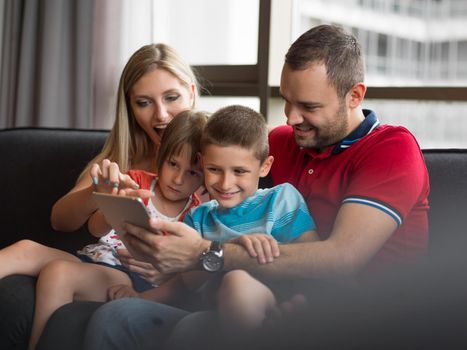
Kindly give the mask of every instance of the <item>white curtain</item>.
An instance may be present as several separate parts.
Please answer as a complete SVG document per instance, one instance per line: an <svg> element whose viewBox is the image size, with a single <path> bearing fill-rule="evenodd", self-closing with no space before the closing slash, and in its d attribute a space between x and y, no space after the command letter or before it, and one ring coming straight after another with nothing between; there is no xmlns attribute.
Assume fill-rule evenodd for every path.
<svg viewBox="0 0 467 350"><path fill-rule="evenodd" d="M0 128L22 127L109 128L113 115L113 108L111 98L115 91L120 67L118 54L120 33L119 27L121 8L120 1L104 0L3 0L0 23L2 36L0 57Z"/></svg>
<svg viewBox="0 0 467 350"><path fill-rule="evenodd" d="M41 1L30 0L18 1L14 0L5 2L4 17L4 31L2 55L1 84L1 120L4 127L31 126L67 126L86 127L80 116L89 114L90 106L89 72L91 67L92 31L93 6L91 0L77 1L45 0Z"/></svg>
<svg viewBox="0 0 467 350"><path fill-rule="evenodd" d="M93 101L89 127L100 129L108 129L112 127L115 116L116 101L116 97L119 79L124 63L122 63L121 53L122 17L124 17L124 9L121 2L126 0L95 0L95 15L93 39L92 64L92 68L91 75L92 79Z"/></svg>

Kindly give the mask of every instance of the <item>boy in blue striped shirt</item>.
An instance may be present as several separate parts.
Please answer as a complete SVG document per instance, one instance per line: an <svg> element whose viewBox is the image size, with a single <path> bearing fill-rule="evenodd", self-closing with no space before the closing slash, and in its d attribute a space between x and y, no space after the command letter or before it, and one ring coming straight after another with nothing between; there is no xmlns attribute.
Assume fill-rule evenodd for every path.
<svg viewBox="0 0 467 350"><path fill-rule="evenodd" d="M300 193L291 185L287 183L267 189L258 189L259 178L267 175L273 162L273 157L269 155L268 134L267 126L262 115L247 107L233 105L220 109L209 118L201 140L201 164L204 172L206 188L212 200L192 209L185 218L184 222L195 229L206 239L218 242L238 243L247 249L251 256L258 259L258 264L268 263L268 256L278 257L280 253L278 243L318 240L314 222ZM272 291L264 284L245 271L235 270L213 279L219 281L220 287L214 283L207 283L217 292L217 304L223 331L232 332L253 329L261 325L268 311L276 305L276 300Z"/></svg>

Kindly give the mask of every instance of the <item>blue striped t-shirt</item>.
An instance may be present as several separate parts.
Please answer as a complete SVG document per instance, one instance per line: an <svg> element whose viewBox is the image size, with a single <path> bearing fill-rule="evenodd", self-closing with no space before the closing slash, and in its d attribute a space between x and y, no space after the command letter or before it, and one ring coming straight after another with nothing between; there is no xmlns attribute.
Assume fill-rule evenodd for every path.
<svg viewBox="0 0 467 350"><path fill-rule="evenodd" d="M285 183L268 189L261 189L238 205L232 208L221 208L216 200L212 200L192 209L185 217L184 222L195 229L206 239L223 241L246 234L257 233L270 234L280 243L293 241L302 234L316 228L314 221L301 194L291 184Z"/></svg>

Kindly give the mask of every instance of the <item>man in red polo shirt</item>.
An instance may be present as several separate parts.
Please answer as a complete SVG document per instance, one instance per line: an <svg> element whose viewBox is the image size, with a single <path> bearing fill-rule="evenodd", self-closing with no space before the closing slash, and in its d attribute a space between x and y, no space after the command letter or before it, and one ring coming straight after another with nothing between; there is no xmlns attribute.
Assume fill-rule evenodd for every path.
<svg viewBox="0 0 467 350"><path fill-rule="evenodd" d="M318 232L323 242L307 253L321 260L324 265L313 263L309 266L312 273L329 273L333 267L335 272L352 273L358 272L364 267L373 271L377 266L416 260L426 251L428 240L428 203L429 183L427 171L421 151L413 135L405 128L380 124L375 113L361 108L365 93L363 59L356 39L336 27L323 25L304 33L291 47L287 53L282 73L280 90L285 102L285 111L288 125L277 128L270 133L271 154L275 159L272 170L274 184L288 182L296 186L305 198L317 225Z"/></svg>

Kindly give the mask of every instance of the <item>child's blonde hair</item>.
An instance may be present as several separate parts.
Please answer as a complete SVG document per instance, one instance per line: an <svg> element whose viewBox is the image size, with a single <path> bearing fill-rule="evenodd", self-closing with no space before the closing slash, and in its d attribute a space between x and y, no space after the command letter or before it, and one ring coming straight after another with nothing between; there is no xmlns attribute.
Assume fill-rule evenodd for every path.
<svg viewBox="0 0 467 350"><path fill-rule="evenodd" d="M163 164L173 156L179 155L183 146L187 144L191 147L191 165L198 165L198 154L200 151L200 144L203 132L208 120L207 114L202 112L189 111L185 111L176 115L168 125L162 137L159 151L157 159L157 170L160 175Z"/></svg>

